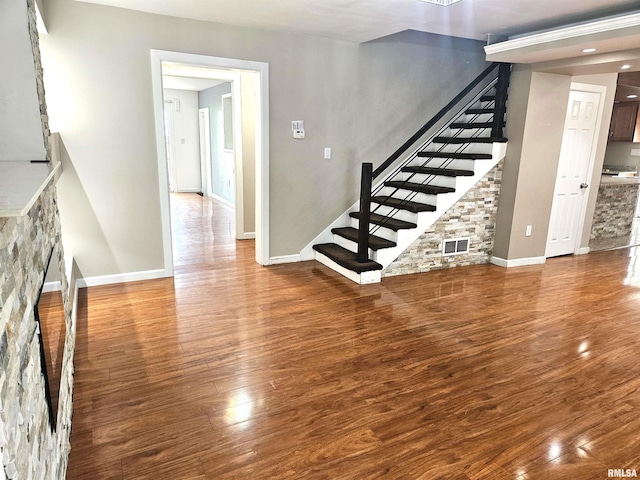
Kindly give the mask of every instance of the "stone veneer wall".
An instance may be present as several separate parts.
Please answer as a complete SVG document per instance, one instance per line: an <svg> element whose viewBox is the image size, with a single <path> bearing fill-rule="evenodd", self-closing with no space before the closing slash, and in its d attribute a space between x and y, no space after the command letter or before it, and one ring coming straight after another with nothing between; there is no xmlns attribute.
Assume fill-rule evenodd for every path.
<svg viewBox="0 0 640 480"><path fill-rule="evenodd" d="M639 186L636 184L601 184L599 188L590 236L590 240L596 240L626 236L631 234L633 218L635 214L638 197L638 192Z"/></svg>
<svg viewBox="0 0 640 480"><path fill-rule="evenodd" d="M431 271L430 270L485 263L489 263L492 253L499 194L501 182L502 161L484 177L455 204L429 229L425 232L404 252L381 273L383 277ZM469 253L447 256L442 255L442 242L447 239L470 237Z"/></svg>
<svg viewBox="0 0 640 480"><path fill-rule="evenodd" d="M47 158L51 159L51 149L49 139L50 134L47 109L45 99L45 93L43 75L43 71L39 46L39 37L37 29L37 18L34 0L26 0L28 7L29 16L28 21L28 28L31 40L36 78L35 78L40 107L40 114L42 125L44 143L47 154Z"/></svg>
<svg viewBox="0 0 640 480"><path fill-rule="evenodd" d="M75 327L63 252L56 190L53 181L45 189L27 214L20 217L0 217L0 456L2 460L0 479L34 479L61 480L65 478L69 452L72 409L73 363L75 344ZM57 430L51 431L43 375L41 369L40 347L34 309L44 277L47 259L53 247L60 269L59 275L65 312L66 332L59 392ZM47 159L51 159L48 124L34 0L10 0L27 2L29 15L25 27L30 33L34 63L34 78L23 81L36 81L39 100L44 142L47 154Z"/></svg>
<svg viewBox="0 0 640 480"><path fill-rule="evenodd" d="M73 363L75 334L67 279L64 272L60 273L65 310L66 332L59 400L57 432L51 432L45 393L44 377L41 371L40 349L34 312L49 255L54 245L59 265L64 266L63 251L60 241L60 226L55 187L49 185L28 213L21 217L0 218L0 450L5 476L10 479L64 479L70 447L69 443L72 409Z"/></svg>

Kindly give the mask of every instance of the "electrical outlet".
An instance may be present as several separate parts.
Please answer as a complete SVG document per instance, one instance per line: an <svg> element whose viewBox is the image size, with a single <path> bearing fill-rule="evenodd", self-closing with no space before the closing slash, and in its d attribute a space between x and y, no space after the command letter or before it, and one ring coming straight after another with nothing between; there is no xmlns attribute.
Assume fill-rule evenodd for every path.
<svg viewBox="0 0 640 480"><path fill-rule="evenodd" d="M532 232L532 225L527 225L526 227L525 236L531 236Z"/></svg>

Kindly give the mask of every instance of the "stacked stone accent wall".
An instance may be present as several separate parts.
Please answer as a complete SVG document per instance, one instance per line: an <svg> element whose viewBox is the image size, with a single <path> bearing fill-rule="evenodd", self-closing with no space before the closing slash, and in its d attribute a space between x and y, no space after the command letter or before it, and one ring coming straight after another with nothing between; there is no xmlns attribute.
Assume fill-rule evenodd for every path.
<svg viewBox="0 0 640 480"><path fill-rule="evenodd" d="M636 184L601 184L599 188L590 236L590 240L597 240L627 236L631 234L633 218L635 214L638 197L638 192L639 186Z"/></svg>
<svg viewBox="0 0 640 480"><path fill-rule="evenodd" d="M69 287L65 269L64 253L60 239L61 231L55 186L51 183L45 189L26 215L18 217L0 217L0 450L1 464L0 479L33 479L62 480L66 478L72 410L73 364L75 341L75 331ZM40 343L34 309L44 278L47 262L52 251L57 258L60 269L58 276L61 284L66 330L58 404L57 427L55 431L51 430L40 352ZM51 159L48 122L34 0L14 0L28 2L28 20L25 25L31 37L34 63L34 77L23 80L36 82L40 106L43 136L47 154L47 159Z"/></svg>
<svg viewBox="0 0 640 480"><path fill-rule="evenodd" d="M47 154L47 159L51 159L51 149L49 139L50 134L48 116L45 98L45 93L43 75L43 71L39 46L39 35L37 29L37 18L34 0L26 0L28 7L28 28L31 40L33 54L36 82L40 108L40 113L45 146Z"/></svg>
<svg viewBox="0 0 640 480"><path fill-rule="evenodd" d="M429 229L425 232L404 252L382 272L382 277L424 272L439 269L476 264L489 263L492 254L499 194L501 182L502 161L476 184ZM443 241L463 237L470 237L469 253L449 256L442 255Z"/></svg>
<svg viewBox="0 0 640 480"><path fill-rule="evenodd" d="M34 311L49 255L53 247L60 266L64 265L55 187L51 184L45 190L26 216L18 217L0 218L0 450L5 477L11 479L64 479L70 447L69 443L72 409L73 363L75 339L75 326L72 319L68 283L62 267L60 274L65 311L66 333L60 389L57 432L51 431L45 393L44 378L41 369L40 348Z"/></svg>

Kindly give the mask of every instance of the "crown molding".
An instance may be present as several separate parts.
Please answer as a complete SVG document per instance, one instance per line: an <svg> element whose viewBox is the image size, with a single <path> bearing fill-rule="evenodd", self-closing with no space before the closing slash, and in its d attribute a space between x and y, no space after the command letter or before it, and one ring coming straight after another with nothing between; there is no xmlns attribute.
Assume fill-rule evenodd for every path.
<svg viewBox="0 0 640 480"><path fill-rule="evenodd" d="M591 35L610 32L618 30L640 26L640 13L625 15L587 23L548 31L511 39L501 42L485 46L484 48L487 56L508 52L520 49L548 43Z"/></svg>

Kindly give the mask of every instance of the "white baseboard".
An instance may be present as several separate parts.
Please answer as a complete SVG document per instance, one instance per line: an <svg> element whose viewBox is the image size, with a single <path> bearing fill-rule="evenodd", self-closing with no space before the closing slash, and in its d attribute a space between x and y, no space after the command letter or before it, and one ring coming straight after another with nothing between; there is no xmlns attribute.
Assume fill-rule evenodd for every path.
<svg viewBox="0 0 640 480"><path fill-rule="evenodd" d="M80 288L130 282L163 278L171 276L163 269L158 269L156 270L152 270L109 275L89 277L78 279L78 285Z"/></svg>
<svg viewBox="0 0 640 480"><path fill-rule="evenodd" d="M216 201L221 203L232 208L236 208L235 207L233 203L214 193L212 193L210 197Z"/></svg>
<svg viewBox="0 0 640 480"><path fill-rule="evenodd" d="M255 232L245 232L240 236L236 239L240 240L255 239L256 237L256 236Z"/></svg>
<svg viewBox="0 0 640 480"><path fill-rule="evenodd" d="M581 255L590 253L590 247L581 247L574 253L577 255Z"/></svg>
<svg viewBox="0 0 640 480"><path fill-rule="evenodd" d="M59 281L56 281L52 282L48 282L44 283L42 290L42 293L48 293L56 291L61 291L61 282Z"/></svg>
<svg viewBox="0 0 640 480"><path fill-rule="evenodd" d="M523 266L543 264L546 262L546 257L543 256L539 257L534 257L522 258L510 260L503 259L498 257L492 256L489 263L502 267L507 268Z"/></svg>
<svg viewBox="0 0 640 480"><path fill-rule="evenodd" d="M171 193L195 193L202 194L202 192L201 188L187 188L183 189L177 190Z"/></svg>
<svg viewBox="0 0 640 480"><path fill-rule="evenodd" d="M300 255L298 254L293 254L295 255L278 256L274 257L270 257L269 262L270 265L300 262Z"/></svg>

